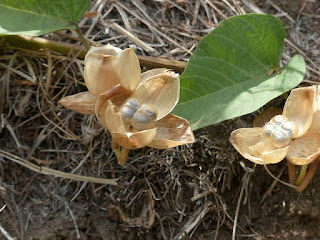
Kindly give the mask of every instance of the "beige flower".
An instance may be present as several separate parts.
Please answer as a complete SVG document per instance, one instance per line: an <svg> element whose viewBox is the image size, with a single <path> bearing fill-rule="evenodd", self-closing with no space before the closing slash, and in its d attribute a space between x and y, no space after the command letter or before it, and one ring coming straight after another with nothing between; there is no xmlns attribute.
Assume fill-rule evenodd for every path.
<svg viewBox="0 0 320 240"><path fill-rule="evenodd" d="M123 87L129 90L134 90L137 86L139 84L141 72L140 68L139 61L133 50L129 48L122 50L109 44L103 47L91 47L85 57L84 79L87 87L90 93L96 96L110 89L119 84Z"/></svg>
<svg viewBox="0 0 320 240"><path fill-rule="evenodd" d="M154 69L141 74L138 60L132 49L121 50L108 44L106 47L93 47L86 56L84 74L85 82L89 92L85 92L66 97L59 101L60 104L72 110L85 114L91 114L95 113L101 125L110 131L113 141L124 149L131 149L140 148L146 146L163 149L194 142L194 136L188 121L175 115L169 114L178 102L180 89L180 80L178 74L168 69ZM122 159L119 163L124 163Z"/></svg>
<svg viewBox="0 0 320 240"><path fill-rule="evenodd" d="M277 163L286 158L291 163L295 165L305 165L310 163L316 159L320 154L320 86L312 86L310 87L305 87L292 90L290 95L285 104L282 115L278 115L272 118L269 122L265 124L263 128L244 128L233 131L230 138L230 142L243 157L257 164L268 164Z"/></svg>

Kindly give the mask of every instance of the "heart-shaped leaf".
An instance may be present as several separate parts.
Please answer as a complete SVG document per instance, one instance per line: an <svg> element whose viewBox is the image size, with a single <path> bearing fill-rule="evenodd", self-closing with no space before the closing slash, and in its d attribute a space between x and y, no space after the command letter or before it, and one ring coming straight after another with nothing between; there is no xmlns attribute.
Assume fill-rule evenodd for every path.
<svg viewBox="0 0 320 240"><path fill-rule="evenodd" d="M302 81L305 71L305 64L303 58L296 55L280 72L270 73L278 68L284 45L285 31L282 23L273 16L258 14L249 14L247 15L235 16L223 21L217 28L201 40L197 48L191 57L185 71L181 77L181 93L180 100L173 113L189 120L192 125L193 130L253 112L274 98L295 87Z"/></svg>
<svg viewBox="0 0 320 240"><path fill-rule="evenodd" d="M63 29L74 29L75 25L71 22L77 22L78 20L88 8L89 0L17 0L0 0L0 35L19 35L17 34L36 36Z"/></svg>

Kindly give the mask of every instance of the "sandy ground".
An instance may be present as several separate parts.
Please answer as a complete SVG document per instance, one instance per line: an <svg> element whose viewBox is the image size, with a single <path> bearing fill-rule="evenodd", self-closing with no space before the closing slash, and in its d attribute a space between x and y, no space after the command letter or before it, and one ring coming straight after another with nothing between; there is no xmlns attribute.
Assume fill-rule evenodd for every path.
<svg viewBox="0 0 320 240"><path fill-rule="evenodd" d="M230 134L236 128L250 126L258 112L195 131L196 140L194 144L166 150L158 150L147 148L131 151L126 166L119 166L110 147L110 134L99 125L94 116L78 114L57 105L57 101L62 97L86 90L83 80L83 59L72 52L63 54L47 51L28 50L1 46L0 62L0 188L0 221L1 239L68 239L232 239L233 231L236 239L295 239L320 239L319 223L320 217L319 174L317 174L308 188L302 193L297 193L291 188L275 181L263 167L254 165L240 156L228 142ZM308 67L303 86L319 84L320 68L320 1L287 0L269 1L230 0L216 1L173 0L161 1L92 1L89 11L94 13L92 17L80 19L79 27L91 43L100 44L110 43L122 49L132 45L139 57L150 56L141 65L144 70L158 66L161 59L187 62L201 38L211 31L223 20L234 15L256 12L272 14L284 22L287 32L282 64L298 53L304 57ZM76 34L69 31L62 31L42 36L48 39L79 46L80 42ZM53 177L51 169L64 173L102 179L118 179L118 186L108 185L85 179L77 182L68 176ZM283 181L288 182L286 163L284 162L268 167L271 172ZM267 105L282 108L284 99L280 97ZM178 62L173 62L171 66L182 69ZM128 33L132 33L136 37L129 40ZM139 44L135 39L140 39L144 44ZM119 29L115 23L121 26L124 30Z"/></svg>

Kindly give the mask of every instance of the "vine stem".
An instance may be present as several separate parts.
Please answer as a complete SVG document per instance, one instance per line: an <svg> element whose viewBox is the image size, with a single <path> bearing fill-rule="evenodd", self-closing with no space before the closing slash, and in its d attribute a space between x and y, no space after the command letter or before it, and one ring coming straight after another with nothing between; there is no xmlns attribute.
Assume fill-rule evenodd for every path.
<svg viewBox="0 0 320 240"><path fill-rule="evenodd" d="M76 23L73 24L77 27L76 28L75 31L79 37L81 41L87 50L91 49L90 48L89 44L88 43L82 33L80 29Z"/></svg>
<svg viewBox="0 0 320 240"><path fill-rule="evenodd" d="M87 50L81 46L74 44L52 40L47 39L40 37L25 36L15 35L10 35L6 36L0 36L0 47L11 47L16 49L29 50L34 50L43 54L48 55L42 50L47 49L59 53L66 56L72 51L80 58L84 58L87 52ZM179 61L171 59L167 59L159 57L153 57L147 56L137 55L141 66L149 68L166 68L174 70L175 72L182 73L185 69L187 62Z"/></svg>
<svg viewBox="0 0 320 240"><path fill-rule="evenodd" d="M118 160L119 165L124 165L127 159L129 151L130 151L130 149L123 147L121 147L120 158Z"/></svg>
<svg viewBox="0 0 320 240"><path fill-rule="evenodd" d="M130 149L120 146L117 142L112 139L111 142L111 147L115 153L116 156L118 160L118 164L120 165L124 165L127 159L129 151L130 151Z"/></svg>
<svg viewBox="0 0 320 240"><path fill-rule="evenodd" d="M299 175L296 181L296 184L298 187L306 175L307 169L308 169L308 165L302 165L300 171Z"/></svg>
<svg viewBox="0 0 320 240"><path fill-rule="evenodd" d="M301 192L305 190L306 186L307 187L314 176L318 168L319 162L320 164L320 159L316 159L312 164L309 169L305 175L305 176L300 184L296 189L297 192Z"/></svg>

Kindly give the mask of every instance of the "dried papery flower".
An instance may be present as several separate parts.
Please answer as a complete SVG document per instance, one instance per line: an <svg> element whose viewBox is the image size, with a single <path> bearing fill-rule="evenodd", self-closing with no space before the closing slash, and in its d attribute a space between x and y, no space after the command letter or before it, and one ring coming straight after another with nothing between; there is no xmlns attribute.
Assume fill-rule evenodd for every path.
<svg viewBox="0 0 320 240"><path fill-rule="evenodd" d="M277 163L286 158L292 165L306 165L312 163L320 154L320 95L320 86L312 86L310 87L305 87L292 90L292 91L285 104L282 115L278 115L274 117L261 128L244 128L233 131L230 137L230 142L243 157L257 164L266 164Z"/></svg>
<svg viewBox="0 0 320 240"><path fill-rule="evenodd" d="M86 55L85 60L84 77L86 85L88 89L93 95L97 96L102 93L106 91L119 84L123 87L130 90L134 90L140 82L141 73L140 68L139 61L133 50L130 48L122 50L109 44L103 47L91 47L91 48Z"/></svg>
<svg viewBox="0 0 320 240"><path fill-rule="evenodd" d="M281 115L276 115L276 116L272 118L269 122L265 124L263 128L263 132L266 136L264 137L270 137L270 139L272 143L275 148L282 148L289 145L290 142L292 138L296 137L298 133L298 127L295 123L288 120L285 116Z"/></svg>
<svg viewBox="0 0 320 240"><path fill-rule="evenodd" d="M162 118L172 111L176 104L178 103L180 90L180 83L179 74L169 70L159 74L151 76L145 79L145 81L141 83L132 95L132 98L136 98L138 100L143 103L147 103L152 105L158 110L158 114L157 119L158 120Z"/></svg>
<svg viewBox="0 0 320 240"><path fill-rule="evenodd" d="M170 70L161 68L151 70L141 74L139 62L135 54L132 49L128 49L122 50L110 45L103 47L92 47L86 56L85 60L84 79L89 91L64 98L59 101L61 105L84 114L90 114L95 113L100 124L109 130L112 136L112 145L117 155L120 164L124 164L128 153L128 149L140 148L146 146L151 146L157 148L169 148L180 145L194 142L194 136L188 121L175 115L169 114L178 102L180 89L180 80L178 74ZM122 147L121 152L118 146Z"/></svg>
<svg viewBox="0 0 320 240"><path fill-rule="evenodd" d="M104 97L104 93L100 95L96 104L96 114L99 120L110 132L115 142L124 147L129 149L140 148L144 146L150 146L158 148L166 148L194 142L194 137L189 123L185 120L169 113L177 103L179 96L179 75L169 70L161 70L161 73L152 69L151 72L145 73L146 78L132 93L126 92L121 93L109 98ZM152 72L157 74L152 76Z"/></svg>
<svg viewBox="0 0 320 240"><path fill-rule="evenodd" d="M85 114L95 114L95 103L99 95L114 88L128 91L134 90L139 85L141 77L141 73L139 61L133 50L130 48L122 50L109 44L102 47L96 47L92 46L85 57L84 80L89 91L66 97L60 100L58 104L66 107L72 110ZM119 94L114 89L110 94Z"/></svg>
<svg viewBox="0 0 320 240"><path fill-rule="evenodd" d="M319 122L312 122L316 107L320 103L316 96L319 95L319 87L315 86L302 88L294 89L287 100L282 115L278 115L274 117L262 128L252 128L251 130L245 129L238 129L231 134L230 141L237 150L244 156L255 163L262 164L276 163L280 161L286 156L294 165L303 165L308 164L316 158L314 157L320 155L320 142L316 145L319 146L312 149L317 151L311 153L308 151L302 151L302 148L308 148L311 142L313 142L312 138L316 140L320 134L318 131L313 131L319 124ZM269 150L263 152L261 151L249 152L248 149L256 149L260 144ZM272 155L272 159L265 159L267 155ZM307 133L312 137L303 137ZM299 141L299 146L295 143L295 141ZM295 150L290 146L294 144ZM282 153L275 154L275 151ZM312 124L313 128L309 128ZM286 152L285 156L282 155Z"/></svg>
<svg viewBox="0 0 320 240"><path fill-rule="evenodd" d="M158 115L158 110L151 104L141 104L137 99L131 97L131 98L127 99L125 103L120 107L121 116L123 121L127 126L132 127L137 130L142 130L151 128Z"/></svg>

